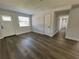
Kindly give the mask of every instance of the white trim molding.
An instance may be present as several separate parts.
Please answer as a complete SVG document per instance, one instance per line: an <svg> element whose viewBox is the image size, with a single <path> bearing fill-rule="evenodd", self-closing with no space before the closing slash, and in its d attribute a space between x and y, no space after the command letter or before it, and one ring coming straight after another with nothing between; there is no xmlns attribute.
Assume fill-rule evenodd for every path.
<svg viewBox="0 0 79 59"><path fill-rule="evenodd" d="M72 40L79 41L79 39L78 38L66 36L65 38L68 39Z"/></svg>

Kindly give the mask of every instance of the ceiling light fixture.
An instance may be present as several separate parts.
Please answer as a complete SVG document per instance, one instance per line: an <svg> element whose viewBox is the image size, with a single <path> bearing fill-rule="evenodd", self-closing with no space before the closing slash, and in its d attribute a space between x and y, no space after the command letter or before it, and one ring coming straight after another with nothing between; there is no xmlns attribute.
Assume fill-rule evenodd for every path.
<svg viewBox="0 0 79 59"><path fill-rule="evenodd" d="M42 1L44 0L39 0Z"/></svg>

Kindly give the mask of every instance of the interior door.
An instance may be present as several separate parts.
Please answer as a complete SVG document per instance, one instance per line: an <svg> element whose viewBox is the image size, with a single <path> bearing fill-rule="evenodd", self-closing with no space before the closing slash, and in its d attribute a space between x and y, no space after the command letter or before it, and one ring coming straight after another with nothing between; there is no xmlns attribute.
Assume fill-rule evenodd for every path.
<svg viewBox="0 0 79 59"><path fill-rule="evenodd" d="M3 38L2 33L2 29L1 18L0 21L0 39L2 39Z"/></svg>
<svg viewBox="0 0 79 59"><path fill-rule="evenodd" d="M46 14L48 15L45 15L45 33L46 35L50 35L51 31L51 21L50 14Z"/></svg>
<svg viewBox="0 0 79 59"><path fill-rule="evenodd" d="M12 18L11 16L1 16L1 22L2 28L3 28L1 32L2 32L2 36L4 37L12 35L16 34L14 32L13 24L12 21L13 23Z"/></svg>

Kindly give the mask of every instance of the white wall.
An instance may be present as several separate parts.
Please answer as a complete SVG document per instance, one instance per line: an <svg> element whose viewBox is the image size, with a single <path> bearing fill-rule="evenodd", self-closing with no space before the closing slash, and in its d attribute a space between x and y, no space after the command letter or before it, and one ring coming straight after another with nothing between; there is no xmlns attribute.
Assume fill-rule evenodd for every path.
<svg viewBox="0 0 79 59"><path fill-rule="evenodd" d="M13 29L9 32L10 31L6 32L12 35L17 34L15 35L25 33L32 31L31 29L31 25L30 27L19 27L18 15L19 16L27 16L31 18L31 15L24 14L16 12L4 10L0 9L0 21L1 19L2 14L3 15L7 15L12 17L12 27L8 27ZM30 20L31 20L31 19L30 18Z"/></svg>
<svg viewBox="0 0 79 59"><path fill-rule="evenodd" d="M53 20L52 19L52 15L51 11L48 11L37 15L34 15L32 18L32 29L33 31L38 33L45 34L46 29L45 31L46 27L45 29L46 25L45 27L46 24L48 28L49 25L50 28L49 29L47 28L49 31L46 32L50 32L45 35L53 36L52 35L52 30L51 30L53 26L52 25ZM50 19L46 19L51 21L48 21L51 23L46 23L45 25L45 16L49 14L50 16L49 15ZM47 21L46 20L46 22L47 22Z"/></svg>
<svg viewBox="0 0 79 59"><path fill-rule="evenodd" d="M35 15L37 16L33 16L32 19L32 31L39 33L44 34L44 15Z"/></svg>
<svg viewBox="0 0 79 59"><path fill-rule="evenodd" d="M68 27L66 35L66 38L79 41L79 7L75 8L72 8L70 14L70 18L68 23Z"/></svg>
<svg viewBox="0 0 79 59"><path fill-rule="evenodd" d="M50 14L50 21L51 19L50 26L50 31L49 36L51 36L55 35L58 31L57 24L57 20L55 18L55 12L57 11L68 10L72 7L70 6L66 6L58 8L47 10L48 11L44 11L41 13L37 14L32 17L32 29L34 32L38 32L39 33L44 34L45 30L45 20L44 22L45 18L44 17L48 14Z"/></svg>
<svg viewBox="0 0 79 59"><path fill-rule="evenodd" d="M30 17L30 24L31 26L31 16L23 14L16 14L18 13L14 14L13 19L14 19L14 23L16 31L15 30L16 34L20 34L30 32L32 31L31 27L32 29L32 26L28 27L30 26L25 27L19 27L19 22L17 17L20 16L26 16Z"/></svg>

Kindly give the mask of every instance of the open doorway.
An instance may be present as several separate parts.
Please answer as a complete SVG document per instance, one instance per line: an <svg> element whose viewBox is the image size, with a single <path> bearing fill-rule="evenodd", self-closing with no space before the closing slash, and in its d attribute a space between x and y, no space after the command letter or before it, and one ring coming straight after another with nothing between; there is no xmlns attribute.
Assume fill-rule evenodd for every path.
<svg viewBox="0 0 79 59"><path fill-rule="evenodd" d="M67 29L67 26L69 18L69 12L71 11L67 10L63 10L65 11L56 11L55 13L55 17L56 27L55 25L56 29L57 33L58 31L58 36L62 38L65 38Z"/></svg>
<svg viewBox="0 0 79 59"><path fill-rule="evenodd" d="M69 17L69 15L62 15L64 16L59 16L59 27L58 25L59 29L59 33L61 30L62 32L66 32L67 28L68 21Z"/></svg>

